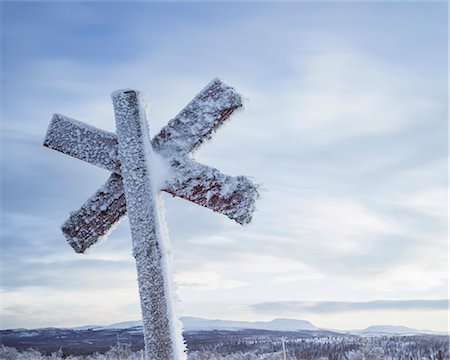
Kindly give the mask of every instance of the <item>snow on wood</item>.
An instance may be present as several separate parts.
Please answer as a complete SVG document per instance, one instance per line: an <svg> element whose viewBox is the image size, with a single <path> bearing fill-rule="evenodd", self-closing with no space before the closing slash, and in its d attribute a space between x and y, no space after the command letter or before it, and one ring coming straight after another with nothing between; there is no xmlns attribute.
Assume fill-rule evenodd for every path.
<svg viewBox="0 0 450 360"><path fill-rule="evenodd" d="M220 79L216 78L209 83L174 119L170 120L166 126L162 128L158 135L156 135L152 141L153 146L158 153L170 157L175 154L186 155L195 150L206 140L210 139L213 132L238 108L242 106L242 100L240 95L231 87L222 82Z"/></svg>
<svg viewBox="0 0 450 360"><path fill-rule="evenodd" d="M169 157L186 155L196 149L206 140L210 138L212 133L238 108L242 106L241 96L232 88L217 79L215 79L207 86L173 119L153 138L152 143L154 150L164 156ZM95 127L59 114L54 114L44 141L45 146L111 171L120 173L120 165L117 154L117 138L115 134L99 129Z"/></svg>
<svg viewBox="0 0 450 360"><path fill-rule="evenodd" d="M117 155L117 138L115 134L105 131L68 117L58 114L54 114L48 129L44 142L44 146L85 161L92 164L114 172L119 171L120 166Z"/></svg>
<svg viewBox="0 0 450 360"><path fill-rule="evenodd" d="M240 224L246 224L251 221L258 194L257 188L246 176L231 176L223 174L218 170L198 163L192 160L186 159L182 162L174 160L171 168L177 170L177 176L168 179L162 190L174 196L185 199L224 215ZM69 243L77 253L82 253L110 232L109 229L120 221L126 214L126 204L122 181L122 177L118 174L112 174L103 186L77 211L72 212L68 220L63 224L62 229Z"/></svg>
<svg viewBox="0 0 450 360"><path fill-rule="evenodd" d="M166 192L176 197L180 197L224 215L240 224L246 224L251 221L258 195L257 187L245 176L239 176L235 177L224 174L214 168L205 166L190 159L184 159L183 162L174 159L171 165L172 172L176 169L177 175L167 180L165 185L161 190ZM82 253L109 233L108 229L118 223L126 214L126 204L121 176L117 174L112 174L105 184L77 211L72 212L68 220L63 224L62 229L69 243L76 252Z"/></svg>
<svg viewBox="0 0 450 360"><path fill-rule="evenodd" d="M169 270L167 265L168 261L168 239L163 236L166 232L162 229L165 225L161 220L162 216L157 213L163 209L157 203L161 200L155 187L151 172L152 164L152 151L144 108L140 94L136 91L130 90L116 91L112 96L116 118L116 132L119 143L119 155L129 221L131 229L133 246L133 255L136 260L146 351L146 360L160 360L181 359L185 358L183 342L181 332L175 330L180 328L179 321L173 312L172 295Z"/></svg>
<svg viewBox="0 0 450 360"><path fill-rule="evenodd" d="M62 225L62 230L68 242L77 253L83 253L91 246L98 242L101 238L106 236L111 230L126 214L126 206L125 195L123 189L122 178L119 174L113 173L106 182L78 211L71 213L70 218Z"/></svg>
<svg viewBox="0 0 450 360"><path fill-rule="evenodd" d="M205 166L189 158L171 159L171 168L174 175L167 180L164 191L220 213L241 224L246 224L250 222L255 208L255 203L259 195L257 188L246 176L237 176L235 177L226 175L214 168Z"/></svg>

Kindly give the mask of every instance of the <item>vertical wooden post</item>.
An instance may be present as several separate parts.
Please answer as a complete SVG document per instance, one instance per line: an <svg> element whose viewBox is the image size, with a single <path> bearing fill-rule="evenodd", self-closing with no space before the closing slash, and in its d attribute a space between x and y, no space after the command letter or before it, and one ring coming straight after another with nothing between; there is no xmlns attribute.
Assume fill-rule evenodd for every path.
<svg viewBox="0 0 450 360"><path fill-rule="evenodd" d="M151 174L152 169L153 151L149 137L148 126L142 97L138 91L130 90L120 90L112 93L116 123L116 133L118 140L118 152L125 193L127 211L132 234L133 252L136 262L143 322L146 360L176 360L185 359L184 348L179 321L174 314L171 275L168 269L168 256L165 224L162 219L159 189L157 189Z"/></svg>

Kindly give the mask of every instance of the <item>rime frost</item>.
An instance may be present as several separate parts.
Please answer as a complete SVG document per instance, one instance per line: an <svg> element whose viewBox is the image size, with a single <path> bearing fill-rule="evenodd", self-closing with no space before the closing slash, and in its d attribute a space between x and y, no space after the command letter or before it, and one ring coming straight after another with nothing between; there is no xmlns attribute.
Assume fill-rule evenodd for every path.
<svg viewBox="0 0 450 360"><path fill-rule="evenodd" d="M186 155L195 150L206 140L210 139L212 133L238 108L242 106L242 100L240 95L231 87L223 83L220 79L216 78L209 83L189 104L156 135L152 141L153 146L157 152L165 155L169 157L173 154Z"/></svg>
<svg viewBox="0 0 450 360"><path fill-rule="evenodd" d="M167 181L164 191L193 202L225 215L234 220L240 224L245 224L251 221L256 201L258 197L257 187L247 178L243 176L234 177L223 174L218 170L214 168L205 166L187 157L174 158L171 159L172 176Z"/></svg>
<svg viewBox="0 0 450 360"><path fill-rule="evenodd" d="M104 168L113 172L118 172L120 168L117 155L117 138L115 134L99 129L84 123L59 114L54 114L48 129L44 142L44 146L48 147L100 167Z"/></svg>
<svg viewBox="0 0 450 360"><path fill-rule="evenodd" d="M151 170L152 151L147 124L141 98L138 92L130 90L116 92L112 94L115 112L117 135L119 143L119 155L127 205L127 210L132 234L133 252L136 262L143 320L147 360L153 359L158 360L181 359L185 358L184 349L181 331L176 331L178 319L173 311L171 276L168 264L168 240L166 236L165 223L161 221L162 217L159 192L154 186Z"/></svg>
<svg viewBox="0 0 450 360"><path fill-rule="evenodd" d="M113 173L106 182L78 211L71 213L70 218L62 225L62 230L66 237L68 242L74 249L77 253L82 253L101 238L107 236L114 227L126 214L126 205L121 176L115 173Z"/></svg>

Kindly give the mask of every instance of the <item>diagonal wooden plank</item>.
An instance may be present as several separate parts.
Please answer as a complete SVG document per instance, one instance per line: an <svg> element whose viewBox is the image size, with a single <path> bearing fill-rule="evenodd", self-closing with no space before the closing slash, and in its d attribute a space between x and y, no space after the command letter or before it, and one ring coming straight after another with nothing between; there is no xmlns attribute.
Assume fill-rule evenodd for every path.
<svg viewBox="0 0 450 360"><path fill-rule="evenodd" d="M77 253L84 253L86 249L93 245L103 237L105 237L126 214L126 203L123 189L122 178L119 174L113 173L104 185L98 189L96 193L88 199L84 205L77 211L71 213L69 218L62 226L62 230L68 242Z"/></svg>
<svg viewBox="0 0 450 360"><path fill-rule="evenodd" d="M182 155L186 155L195 150L215 132L235 110L242 106L242 97L232 88L217 78L212 81L198 94L194 98L181 112L168 122L152 140L152 144L155 151L163 155L170 157L175 154Z"/></svg>
<svg viewBox="0 0 450 360"><path fill-rule="evenodd" d="M165 126L161 130L152 140L153 149L158 153L167 157L186 155L196 149L213 134L236 109L242 106L241 96L231 87L225 84L219 79L214 79L173 119ZM118 158L117 138L114 134L60 114L54 114L48 129L44 142L45 146L71 156L114 172L120 173L120 162Z"/></svg>
<svg viewBox="0 0 450 360"><path fill-rule="evenodd" d="M92 164L114 172L118 172L120 168L120 164L117 154L118 150L117 145L117 138L115 134L105 131L68 117L58 114L54 114L51 121L46 135L44 141L44 146L85 161Z"/></svg>
<svg viewBox="0 0 450 360"><path fill-rule="evenodd" d="M182 198L224 215L240 224L245 224L251 221L256 201L258 197L258 188L247 178L243 176L235 177L223 174L217 169L205 166L191 159L172 160L172 172L177 172L177 176L168 179L162 190L174 196ZM68 242L76 252L82 253L87 249L109 233L110 229L126 215L126 204L121 176L117 174L112 174L105 184L77 211L72 212L68 220L63 224L62 229Z"/></svg>
<svg viewBox="0 0 450 360"><path fill-rule="evenodd" d="M205 207L222 214L242 225L250 222L255 208L255 203L259 196L258 191L258 187L254 184L246 176L230 176L222 173L217 169L203 165L189 158L171 159L171 173L174 175L166 181L166 185L163 190L173 195L190 201L198 205Z"/></svg>

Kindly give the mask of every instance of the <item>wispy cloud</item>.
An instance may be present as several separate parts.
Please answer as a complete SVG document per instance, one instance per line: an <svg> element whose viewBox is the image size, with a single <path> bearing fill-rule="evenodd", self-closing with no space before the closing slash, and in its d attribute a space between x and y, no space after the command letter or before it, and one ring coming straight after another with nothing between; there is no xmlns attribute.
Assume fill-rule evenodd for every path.
<svg viewBox="0 0 450 360"><path fill-rule="evenodd" d="M234 280L230 280L222 279L219 274L214 272L198 271L184 271L179 273L175 274L175 279L178 286L183 287L194 287L198 290L230 289L241 287L248 284L241 281Z"/></svg>

